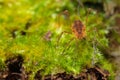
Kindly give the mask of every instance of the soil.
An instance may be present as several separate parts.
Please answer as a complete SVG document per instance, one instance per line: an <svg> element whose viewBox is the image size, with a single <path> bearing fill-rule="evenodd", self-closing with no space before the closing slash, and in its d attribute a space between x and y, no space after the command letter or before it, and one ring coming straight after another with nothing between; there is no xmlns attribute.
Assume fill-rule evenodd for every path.
<svg viewBox="0 0 120 80"><path fill-rule="evenodd" d="M36 73L35 80L108 80L109 72L105 70L103 70L98 67L94 67L94 68L85 69L87 70L85 72L81 72L81 73L75 76L76 75L71 74L67 74L66 72L54 74L55 75L47 75L43 77L42 77L40 73L41 73L41 70Z"/></svg>
<svg viewBox="0 0 120 80"><path fill-rule="evenodd" d="M96 67L86 69L86 70L75 76L74 74L69 74L65 72L61 73L57 73L53 75L49 74L51 75L47 75L43 76L41 74L43 70L44 72L44 69L37 71L36 76L35 74L34 80L108 80L109 72L105 70L103 70L97 66L94 66ZM6 61L6 65L7 67L5 71L0 71L0 80L28 80L28 76L30 76L26 74L24 69L22 65L24 61L23 57L19 55L19 56L14 57L7 60Z"/></svg>
<svg viewBox="0 0 120 80"><path fill-rule="evenodd" d="M1 71L0 78L0 80L27 80L27 78L24 72L24 70L22 66L24 60L22 56L21 55L17 55L19 56L16 56L5 61L7 68L6 67L5 71Z"/></svg>

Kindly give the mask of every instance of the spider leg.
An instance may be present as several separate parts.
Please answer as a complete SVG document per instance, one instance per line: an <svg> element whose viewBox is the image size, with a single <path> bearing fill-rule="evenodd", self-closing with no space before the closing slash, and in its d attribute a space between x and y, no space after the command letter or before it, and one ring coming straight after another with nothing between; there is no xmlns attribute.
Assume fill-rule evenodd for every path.
<svg viewBox="0 0 120 80"><path fill-rule="evenodd" d="M70 48L70 43L76 38L72 37L74 38L70 39L68 43L66 43L66 45L62 52L63 55L64 53L64 52Z"/></svg>
<svg viewBox="0 0 120 80"><path fill-rule="evenodd" d="M59 44L61 38L64 33L71 34L72 34L72 33L65 31L63 31L58 37L56 45L57 48Z"/></svg>
<svg viewBox="0 0 120 80"><path fill-rule="evenodd" d="M79 44L78 46L79 42L79 39L76 39L76 51L77 55L79 52Z"/></svg>

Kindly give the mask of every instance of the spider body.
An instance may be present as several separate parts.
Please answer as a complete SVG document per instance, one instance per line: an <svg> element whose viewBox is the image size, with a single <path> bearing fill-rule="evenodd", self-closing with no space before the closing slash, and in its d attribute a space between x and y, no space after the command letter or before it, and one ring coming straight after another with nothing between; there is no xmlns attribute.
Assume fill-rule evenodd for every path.
<svg viewBox="0 0 120 80"><path fill-rule="evenodd" d="M81 39L85 37L86 35L85 29L86 30L84 25L83 24L80 20L75 20L73 24L72 25L72 31L77 39Z"/></svg>

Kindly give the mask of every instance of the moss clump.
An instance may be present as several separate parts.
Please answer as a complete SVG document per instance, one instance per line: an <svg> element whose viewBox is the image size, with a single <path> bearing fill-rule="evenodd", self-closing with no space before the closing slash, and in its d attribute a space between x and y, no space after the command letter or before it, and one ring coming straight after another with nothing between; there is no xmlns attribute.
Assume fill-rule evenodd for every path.
<svg viewBox="0 0 120 80"><path fill-rule="evenodd" d="M101 63L103 67L104 68L110 71L111 75L112 76L113 76L112 65L107 62L103 57L98 47L107 47L108 45L108 41L106 37L105 36L107 33L107 24L105 24L104 19L104 14L102 13L97 13L96 11L92 10L89 14L89 16L87 16L85 10L81 8L79 12L81 16L77 15L76 8L69 0L62 1L56 0L57 1L49 0L34 1L32 0L23 0L13 1L9 0L11 1L3 1L1 2L5 5L0 5L0 17L1 17L0 22L1 25L0 30L0 59L1 67L3 67L5 59L10 57L10 55L16 55L20 54L24 56L24 64L23 64L27 72L31 71L32 72L30 78L32 80L34 76L37 71L41 69L45 69L44 75L51 73L53 73L52 74L57 72L64 71L71 72L76 74L80 72L85 66L91 67L95 64L97 63ZM63 34L58 44L58 36L64 31L66 31L72 33L71 26L71 25L76 19L81 20L86 27L86 35L85 39L75 40L77 39L73 40L67 47L66 44L76 35L72 34ZM69 19L66 19L66 15L62 14L62 12L66 9L68 9L70 14ZM30 25L26 29L27 24L30 20ZM95 46L93 48L93 44L94 42ZM94 64L90 64L93 62L94 60ZM86 24L86 20L87 18L87 22ZM48 33L49 31L49 35L48 37ZM48 38L48 40L45 39Z"/></svg>

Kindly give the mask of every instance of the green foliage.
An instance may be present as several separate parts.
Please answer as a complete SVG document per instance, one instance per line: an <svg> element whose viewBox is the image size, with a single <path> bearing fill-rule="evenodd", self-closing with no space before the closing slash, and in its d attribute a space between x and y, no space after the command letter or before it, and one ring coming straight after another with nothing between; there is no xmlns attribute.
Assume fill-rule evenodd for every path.
<svg viewBox="0 0 120 80"><path fill-rule="evenodd" d="M103 68L109 70L112 75L110 76L113 76L112 65L107 62L103 57L98 47L107 47L108 45L108 41L106 37L105 36L107 33L107 27L104 21L104 14L98 13L96 13L93 9L90 13L88 17L87 18L86 14L85 10L81 9L80 10L80 16L77 15L76 8L69 0L59 1L61 0L39 0L41 1L35 0L37 1L31 0L19 0L15 1L9 0L3 0L5 1L1 1L0 8L0 61L0 67L3 68L4 62L6 59L12 56L20 54L24 56L24 64L23 64L27 72L31 71L32 73L30 77L31 80L32 80L36 72L41 69L45 69L45 71L43 75L51 73L53 74L57 72L64 71L71 72L76 74L80 73L81 70L87 66L88 67L92 67L94 66L93 61L93 57L94 59L95 64L98 63L102 64ZM72 32L71 27L71 25L75 19L80 19L86 26L86 33L87 35L85 41L84 39L78 40L73 40L70 44L68 49L66 45L75 35L73 34L63 34L58 44L58 36L64 31ZM68 9L70 13L70 18L67 20L64 15L60 13L66 9ZM50 31L51 36L50 41L45 40L45 36L48 31ZM25 29L26 25L30 21L29 29ZM96 49L93 48L93 41L96 45ZM23 35L22 32L26 32L26 35ZM88 19L86 23L86 18ZM12 36L14 35L15 37ZM95 54L93 53L96 52Z"/></svg>

